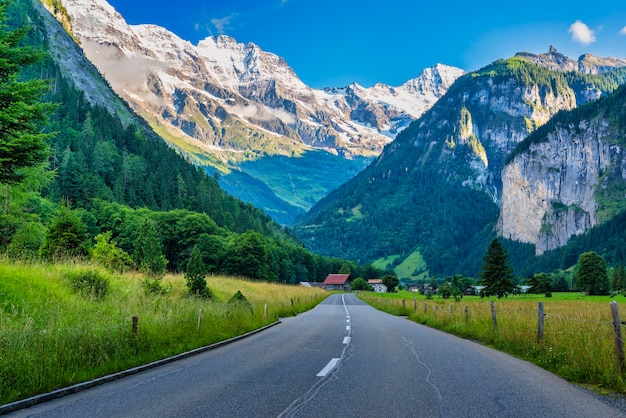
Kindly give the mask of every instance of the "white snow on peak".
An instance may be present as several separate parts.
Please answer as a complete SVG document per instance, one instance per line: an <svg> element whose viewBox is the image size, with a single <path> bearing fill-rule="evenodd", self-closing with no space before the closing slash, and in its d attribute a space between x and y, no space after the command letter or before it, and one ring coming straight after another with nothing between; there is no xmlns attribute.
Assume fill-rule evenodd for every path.
<svg viewBox="0 0 626 418"><path fill-rule="evenodd" d="M281 57L262 50L253 43L239 43L233 38L223 35L207 37L195 45L156 25L129 25L119 13L104 0L62 0L63 5L70 15L74 31L89 59L97 66L117 92L135 106L151 113L157 119L162 118L163 108L183 113L184 100L206 101L197 105L209 109L222 109L257 128L267 129L269 119L280 120L293 128L306 144L325 143L334 136L349 147L353 155L360 148L369 153L382 151L382 147L413 120L419 117L441 97L456 78L463 74L462 70L440 64L426 69L416 78L396 87L379 83L368 89L355 83L343 88L316 90L304 84ZM178 114L175 123L180 123L179 119L188 115ZM215 115L211 114L205 117L214 121ZM182 97L179 91L187 91Z"/></svg>

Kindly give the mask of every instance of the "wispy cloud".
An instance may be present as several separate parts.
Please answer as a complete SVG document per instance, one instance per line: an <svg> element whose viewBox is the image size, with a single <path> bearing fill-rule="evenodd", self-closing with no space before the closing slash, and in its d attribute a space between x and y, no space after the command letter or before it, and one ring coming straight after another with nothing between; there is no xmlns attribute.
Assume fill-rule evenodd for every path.
<svg viewBox="0 0 626 418"><path fill-rule="evenodd" d="M215 18L211 19L212 26L216 29L219 34L224 34L231 26L233 22L239 15L235 13L221 18Z"/></svg>
<svg viewBox="0 0 626 418"><path fill-rule="evenodd" d="M586 24L579 20L578 20L570 26L569 31L572 35L572 39L577 42L583 45L588 45L594 43L596 39L594 31L589 28Z"/></svg>
<svg viewBox="0 0 626 418"><path fill-rule="evenodd" d="M619 32L620 35L626 35L626 26L622 28Z"/></svg>

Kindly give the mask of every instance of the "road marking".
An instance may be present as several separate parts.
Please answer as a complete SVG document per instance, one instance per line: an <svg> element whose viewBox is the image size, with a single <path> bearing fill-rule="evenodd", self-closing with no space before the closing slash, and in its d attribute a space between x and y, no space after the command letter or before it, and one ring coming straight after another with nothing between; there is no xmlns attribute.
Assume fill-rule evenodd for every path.
<svg viewBox="0 0 626 418"><path fill-rule="evenodd" d="M351 330L350 329L350 325L347 325L346 328L347 331Z"/></svg>
<svg viewBox="0 0 626 418"><path fill-rule="evenodd" d="M329 362L317 375L317 377L325 377L329 372L333 370L339 361L341 359L337 358L332 358Z"/></svg>
<svg viewBox="0 0 626 418"><path fill-rule="evenodd" d="M344 336L343 344L350 344L351 340L351 337L347 336L345 338Z"/></svg>

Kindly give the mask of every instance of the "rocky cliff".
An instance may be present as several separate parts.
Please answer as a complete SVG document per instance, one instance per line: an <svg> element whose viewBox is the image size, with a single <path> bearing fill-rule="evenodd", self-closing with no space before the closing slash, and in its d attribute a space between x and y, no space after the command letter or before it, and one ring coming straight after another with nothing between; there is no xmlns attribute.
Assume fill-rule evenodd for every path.
<svg viewBox="0 0 626 418"><path fill-rule="evenodd" d="M625 91L621 89L613 95L565 116L557 117L548 125L529 137L502 171L502 198L498 223L498 229L504 237L535 245L537 254L566 245L572 236L581 234L615 215L625 207L624 201L626 185L626 163L623 159L624 131L617 122L624 117Z"/></svg>

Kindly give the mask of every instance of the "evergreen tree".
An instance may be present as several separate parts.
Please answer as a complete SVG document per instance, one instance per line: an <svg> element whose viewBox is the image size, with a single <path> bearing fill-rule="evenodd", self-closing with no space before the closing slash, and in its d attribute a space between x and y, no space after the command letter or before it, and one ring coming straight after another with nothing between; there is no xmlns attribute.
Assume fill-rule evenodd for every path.
<svg viewBox="0 0 626 418"><path fill-rule="evenodd" d="M613 272L612 281L612 290L619 292L624 289L625 281L625 274L624 267L623 263L619 263L615 268Z"/></svg>
<svg viewBox="0 0 626 418"><path fill-rule="evenodd" d="M48 83L43 80L36 79L25 81L19 81L19 72L23 67L37 62L43 57L42 53L31 47L20 45L29 30L28 26L11 30L6 23L7 15L7 7L13 2L9 0L0 0L0 183L7 185L19 183L24 177L23 168L35 166L45 161L49 153L47 142L51 135L42 132L40 128L54 108L52 104L42 102L42 97L48 88Z"/></svg>
<svg viewBox="0 0 626 418"><path fill-rule="evenodd" d="M206 277L206 267L203 262L201 253L198 246L194 246L187 264L187 267L185 273L185 278L187 287L190 294L205 297L206 297L210 294L207 290L205 275Z"/></svg>
<svg viewBox="0 0 626 418"><path fill-rule="evenodd" d="M168 262L163 254L161 241L154 221L146 218L141 225L134 243L135 251L135 261L140 270L155 279L160 279L164 276L167 263Z"/></svg>
<svg viewBox="0 0 626 418"><path fill-rule="evenodd" d="M608 293L609 287L609 283L606 266L603 258L595 252L592 251L581 254L578 260L578 264L575 275L576 280L575 289L578 290L583 291L590 295L598 295Z"/></svg>
<svg viewBox="0 0 626 418"><path fill-rule="evenodd" d="M495 295L499 298L513 292L514 288L513 279L513 269L508 264L508 254L506 250L500 243L497 238L492 240L484 257L479 280L479 284L486 287L482 291L482 295L487 296Z"/></svg>

